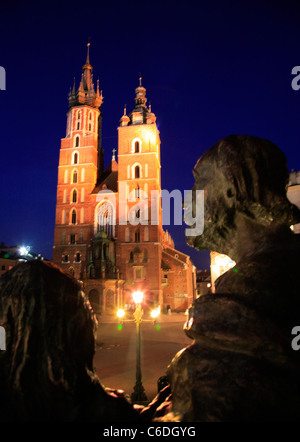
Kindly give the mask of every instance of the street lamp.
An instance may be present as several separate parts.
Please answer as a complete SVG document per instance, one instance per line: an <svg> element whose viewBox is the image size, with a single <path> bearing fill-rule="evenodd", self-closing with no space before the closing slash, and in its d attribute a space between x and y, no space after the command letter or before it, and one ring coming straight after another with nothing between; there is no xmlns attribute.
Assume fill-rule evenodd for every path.
<svg viewBox="0 0 300 442"><path fill-rule="evenodd" d="M142 380L140 350L140 326L142 319L143 314L141 304L143 297L143 292L135 291L132 296L134 301L136 305L136 309L133 315L136 325L137 342L136 349L136 383L134 387L134 390L131 396L132 402L142 402L147 401L147 397L144 388L142 384Z"/></svg>
<svg viewBox="0 0 300 442"><path fill-rule="evenodd" d="M120 319L121 323L126 322L134 321L136 324L136 333L137 337L136 342L136 381L133 392L131 396L131 399L133 403L147 402L147 397L144 388L142 384L141 361L141 345L140 328L141 322L151 322L156 323L156 320L160 313L160 306L151 312L152 320L142 319L143 313L141 305L143 298L143 292L139 291L135 291L132 295L134 301L136 305L136 309L133 314L134 320L124 319L125 315L125 311L123 309L119 309L116 316ZM123 329L121 324L119 329Z"/></svg>

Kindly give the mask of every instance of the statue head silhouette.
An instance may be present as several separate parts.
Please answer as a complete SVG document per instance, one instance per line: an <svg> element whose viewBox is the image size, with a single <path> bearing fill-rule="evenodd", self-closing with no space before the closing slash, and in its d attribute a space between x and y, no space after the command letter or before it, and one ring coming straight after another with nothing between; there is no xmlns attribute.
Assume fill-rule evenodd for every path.
<svg viewBox="0 0 300 442"><path fill-rule="evenodd" d="M299 210L287 198L286 194L289 175L285 156L277 146L268 140L251 136L244 136L232 135L220 140L200 157L194 169L195 184L192 190L204 190L204 231L202 235L186 237L188 244L200 250L205 249L216 251L227 255L236 260L241 256L240 247L249 248L250 240L256 238L259 242L259 234L263 240L284 229L288 229L293 224L300 222ZM192 211L194 218L196 208L194 202L187 210Z"/></svg>

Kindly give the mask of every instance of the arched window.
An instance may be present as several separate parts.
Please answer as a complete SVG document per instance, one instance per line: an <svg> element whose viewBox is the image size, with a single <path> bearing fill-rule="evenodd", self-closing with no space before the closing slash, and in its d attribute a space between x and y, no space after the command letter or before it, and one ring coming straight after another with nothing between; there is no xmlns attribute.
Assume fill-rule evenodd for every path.
<svg viewBox="0 0 300 442"><path fill-rule="evenodd" d="M134 178L140 178L140 168L137 164L137 166L135 166L134 173Z"/></svg>
<svg viewBox="0 0 300 442"><path fill-rule="evenodd" d="M69 260L68 255L67 254L63 256L63 260L64 262L68 262Z"/></svg>
<svg viewBox="0 0 300 442"><path fill-rule="evenodd" d="M73 211L71 213L71 222L72 224L76 224L76 211L74 208Z"/></svg>
<svg viewBox="0 0 300 442"><path fill-rule="evenodd" d="M134 150L135 153L139 153L140 151L140 143L139 141L135 141Z"/></svg>
<svg viewBox="0 0 300 442"><path fill-rule="evenodd" d="M80 138L78 134L75 138L74 147L79 147L80 145Z"/></svg>
<svg viewBox="0 0 300 442"><path fill-rule="evenodd" d="M144 249L144 255L143 262L148 262L148 253L147 249Z"/></svg>
<svg viewBox="0 0 300 442"><path fill-rule="evenodd" d="M74 164L78 164L78 160L79 156L78 157L78 152L74 152L73 155L73 159L72 163Z"/></svg>
<svg viewBox="0 0 300 442"><path fill-rule="evenodd" d="M74 170L73 172L72 179L72 183L77 183L77 176L78 178L77 170Z"/></svg>
<svg viewBox="0 0 300 442"><path fill-rule="evenodd" d="M91 111L89 114L88 129L90 131L92 131L93 125L93 116Z"/></svg>
<svg viewBox="0 0 300 442"><path fill-rule="evenodd" d="M77 193L76 189L74 189L72 195L72 201L73 203L77 203Z"/></svg>
<svg viewBox="0 0 300 442"><path fill-rule="evenodd" d="M76 126L76 130L79 130L80 129L81 117L81 112L79 111L77 111L77 117Z"/></svg>
<svg viewBox="0 0 300 442"><path fill-rule="evenodd" d="M135 232L135 242L140 242L140 231L138 228Z"/></svg>
<svg viewBox="0 0 300 442"><path fill-rule="evenodd" d="M113 237L114 235L114 224L115 226L114 211L113 206L107 201L100 206L97 212L97 217L96 215L97 223L97 232L104 231L109 237Z"/></svg>
<svg viewBox="0 0 300 442"><path fill-rule="evenodd" d="M129 254L129 262L132 263L134 259L133 258L133 253L132 250Z"/></svg>
<svg viewBox="0 0 300 442"><path fill-rule="evenodd" d="M81 260L81 256L79 252L77 252L75 256L75 262L80 262Z"/></svg>
<svg viewBox="0 0 300 442"><path fill-rule="evenodd" d="M125 232L125 242L129 242L130 240L130 232L128 227L126 227Z"/></svg>
<svg viewBox="0 0 300 442"><path fill-rule="evenodd" d="M68 171L66 168L64 176L64 183L67 183L68 181Z"/></svg>
<svg viewBox="0 0 300 442"><path fill-rule="evenodd" d="M70 244L75 244L76 242L76 235L74 234L70 234Z"/></svg>

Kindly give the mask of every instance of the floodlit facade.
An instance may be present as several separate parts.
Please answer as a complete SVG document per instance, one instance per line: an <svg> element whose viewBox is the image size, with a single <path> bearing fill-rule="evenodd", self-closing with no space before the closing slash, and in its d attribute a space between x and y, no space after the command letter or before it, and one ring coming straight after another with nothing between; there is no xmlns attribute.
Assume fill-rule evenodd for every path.
<svg viewBox="0 0 300 442"><path fill-rule="evenodd" d="M79 88L74 84L69 96L66 136L61 141L58 175L55 233L53 252L53 261L64 270L80 280L96 312L112 312L119 308L133 306L132 294L136 289L144 292L144 309L159 306L163 309L184 310L190 305L196 294L196 270L188 256L176 250L172 238L162 228L161 191L160 135L156 123L156 116L147 105L146 90L142 85L141 77L135 92L135 106L128 116L125 108L118 127L118 156L114 148L111 163L104 171L104 152L101 142L103 96L98 84L94 87L88 47L88 53Z"/></svg>

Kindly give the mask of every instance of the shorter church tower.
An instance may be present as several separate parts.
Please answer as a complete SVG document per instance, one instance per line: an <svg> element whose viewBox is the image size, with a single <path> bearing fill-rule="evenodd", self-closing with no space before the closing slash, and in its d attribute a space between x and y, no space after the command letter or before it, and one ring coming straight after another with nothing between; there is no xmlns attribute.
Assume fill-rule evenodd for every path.
<svg viewBox="0 0 300 442"><path fill-rule="evenodd" d="M139 84L135 91L135 107L127 117L125 108L118 129L118 157L119 173L118 177L119 193L119 217L117 255L117 262L129 297L133 290L143 290L148 305L162 305L161 270L162 242L162 220L160 199L161 185L160 138L155 116L151 110L151 106L147 107L146 89L142 86L142 82L140 77Z"/></svg>

